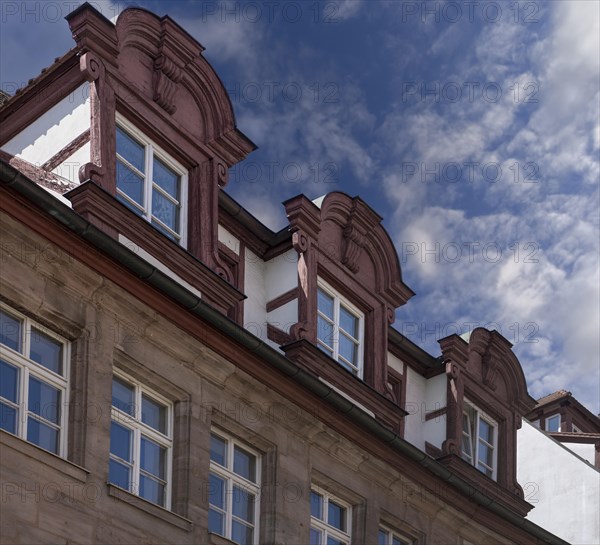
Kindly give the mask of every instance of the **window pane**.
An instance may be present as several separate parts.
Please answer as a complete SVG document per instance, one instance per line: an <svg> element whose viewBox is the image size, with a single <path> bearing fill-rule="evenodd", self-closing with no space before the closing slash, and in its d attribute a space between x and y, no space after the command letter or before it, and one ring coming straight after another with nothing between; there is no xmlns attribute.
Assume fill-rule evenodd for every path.
<svg viewBox="0 0 600 545"><path fill-rule="evenodd" d="M153 219L152 219L151 223L153 226L155 228L167 237L176 242L178 241L177 237L175 236L165 228L160 225L157 220Z"/></svg>
<svg viewBox="0 0 600 545"><path fill-rule="evenodd" d="M482 464L480 462L478 465L478 469L483 473L490 477L493 477L493 472Z"/></svg>
<svg viewBox="0 0 600 545"><path fill-rule="evenodd" d="M158 191L154 190L152 196L152 215L175 232L179 232L179 207L174 203L166 198Z"/></svg>
<svg viewBox="0 0 600 545"><path fill-rule="evenodd" d="M256 457L237 446L235 446L234 451L233 471L237 474L253 482L256 482Z"/></svg>
<svg viewBox="0 0 600 545"><path fill-rule="evenodd" d="M29 381L28 410L45 419L55 424L59 424L60 416L60 391L53 387L35 378L30 376Z"/></svg>
<svg viewBox="0 0 600 545"><path fill-rule="evenodd" d="M493 430L495 429L491 425L481 418L479 420L479 437L488 443L493 445L494 443Z"/></svg>
<svg viewBox="0 0 600 545"><path fill-rule="evenodd" d="M403 541L395 537L393 537L392 541L392 545L404 545Z"/></svg>
<svg viewBox="0 0 600 545"><path fill-rule="evenodd" d="M112 404L113 406L134 417L135 410L134 397L134 387L119 379L113 376L112 387Z"/></svg>
<svg viewBox="0 0 600 545"><path fill-rule="evenodd" d="M323 497L319 494L315 492L311 492L310 498L311 510L311 516L312 516L318 519L323 520Z"/></svg>
<svg viewBox="0 0 600 545"><path fill-rule="evenodd" d="M136 168L142 172L145 172L144 161L145 151L144 147L137 142L120 128L117 126L116 135L116 139L117 153L124 158Z"/></svg>
<svg viewBox="0 0 600 545"><path fill-rule="evenodd" d="M338 359L338 363L343 367L349 371L355 374L358 372L343 360L342 359Z"/></svg>
<svg viewBox="0 0 600 545"><path fill-rule="evenodd" d="M165 480L165 471L166 449L145 437L142 437L141 442L141 468L151 474L161 479Z"/></svg>
<svg viewBox="0 0 600 545"><path fill-rule="evenodd" d="M144 475L140 475L140 496L150 501L159 505L164 505L164 485L155 480Z"/></svg>
<svg viewBox="0 0 600 545"><path fill-rule="evenodd" d="M211 434L210 459L215 462L222 466L226 466L226 448L227 444L225 440L215 435Z"/></svg>
<svg viewBox="0 0 600 545"><path fill-rule="evenodd" d="M346 509L338 504L331 500L330 500L328 504L328 524L342 531L346 531Z"/></svg>
<svg viewBox="0 0 600 545"><path fill-rule="evenodd" d="M379 530L378 533L378 545L388 545L388 541L387 540L388 536L388 532L383 530Z"/></svg>
<svg viewBox="0 0 600 545"><path fill-rule="evenodd" d="M159 403L143 395L142 396L142 422L150 426L163 434L167 434L166 425L166 420L167 408Z"/></svg>
<svg viewBox="0 0 600 545"><path fill-rule="evenodd" d="M327 541L327 545L345 545L345 541L342 541L336 538L329 536L328 535Z"/></svg>
<svg viewBox="0 0 600 545"><path fill-rule="evenodd" d="M108 481L126 490L130 490L131 479L130 478L130 468L127 466L112 459L110 459L109 464L109 476Z"/></svg>
<svg viewBox="0 0 600 545"><path fill-rule="evenodd" d="M340 355L350 362L356 365L357 359L357 345L350 339L340 332L340 342L339 351Z"/></svg>
<svg viewBox="0 0 600 545"><path fill-rule="evenodd" d="M209 509L208 522L208 528L209 532L216 533L220 535L224 535L224 515L213 509Z"/></svg>
<svg viewBox="0 0 600 545"><path fill-rule="evenodd" d="M463 413L463 430L466 434L471 435L470 423L470 419L468 415Z"/></svg>
<svg viewBox="0 0 600 545"><path fill-rule="evenodd" d="M318 318L318 327L317 336L319 340L320 340L330 347L333 347L333 338L334 340L333 331L333 325L328 322L320 316Z"/></svg>
<svg viewBox="0 0 600 545"><path fill-rule="evenodd" d="M309 545L322 545L321 538L321 533L318 529L311 528L310 530L310 534Z"/></svg>
<svg viewBox="0 0 600 545"><path fill-rule="evenodd" d="M247 522L252 523L254 522L254 506L255 496L242 488L234 485L233 490L232 505L233 515Z"/></svg>
<svg viewBox="0 0 600 545"><path fill-rule="evenodd" d="M158 159L154 157L153 166L153 181L176 200L179 201L179 176L162 162Z"/></svg>
<svg viewBox="0 0 600 545"><path fill-rule="evenodd" d="M17 424L16 426L17 410L10 406L0 402L0 428L14 434L18 433L17 432Z"/></svg>
<svg viewBox="0 0 600 545"><path fill-rule="evenodd" d="M358 318L352 314L346 309L342 306L340 306L340 327L345 331L351 335L356 339L358 339Z"/></svg>
<svg viewBox="0 0 600 545"><path fill-rule="evenodd" d="M128 167L118 160L116 167L117 183L117 188L138 204L143 208L144 202L144 179ZM129 204L125 201L122 201L126 204Z"/></svg>
<svg viewBox="0 0 600 545"><path fill-rule="evenodd" d="M1 343L18 352L21 352L21 321L11 316L2 310L0 310L0 343Z"/></svg>
<svg viewBox="0 0 600 545"><path fill-rule="evenodd" d="M55 373L62 374L62 344L54 339L32 327L30 342L30 358Z"/></svg>
<svg viewBox="0 0 600 545"><path fill-rule="evenodd" d="M482 462L488 466L493 467L493 449L489 447L480 441L479 446L478 455L479 459L478 461Z"/></svg>
<svg viewBox="0 0 600 545"><path fill-rule="evenodd" d="M111 423L110 450L111 453L126 461L130 462L132 461L131 452L131 440L132 432L126 428L113 421Z"/></svg>
<svg viewBox="0 0 600 545"><path fill-rule="evenodd" d="M546 431L554 432L558 432L559 431L560 423L560 415L555 415L545 420L547 421L546 422Z"/></svg>
<svg viewBox="0 0 600 545"><path fill-rule="evenodd" d="M17 403L18 382L19 372L18 368L3 361L0 361L0 396L12 402Z"/></svg>
<svg viewBox="0 0 600 545"><path fill-rule="evenodd" d="M29 416L27 427L27 440L43 448L56 454L58 451L58 430L57 430L30 417Z"/></svg>
<svg viewBox="0 0 600 545"><path fill-rule="evenodd" d="M253 542L253 528L247 526L239 522L234 520L232 523L232 541L241 545L251 545Z"/></svg>
<svg viewBox="0 0 600 545"><path fill-rule="evenodd" d="M334 299L322 290L320 288L318 291L318 310L320 311L332 320L334 319Z"/></svg>
<svg viewBox="0 0 600 545"><path fill-rule="evenodd" d="M317 346L320 350L327 354L328 356L333 358L333 350L328 348L323 345L319 343Z"/></svg>
<svg viewBox="0 0 600 545"><path fill-rule="evenodd" d="M209 499L209 504L222 509L225 509L225 480L212 473L209 473L209 486L208 493Z"/></svg>

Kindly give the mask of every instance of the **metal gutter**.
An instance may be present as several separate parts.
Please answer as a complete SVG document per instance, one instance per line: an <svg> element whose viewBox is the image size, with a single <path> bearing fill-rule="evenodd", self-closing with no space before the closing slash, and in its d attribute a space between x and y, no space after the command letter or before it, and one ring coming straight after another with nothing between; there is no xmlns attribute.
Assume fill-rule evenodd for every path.
<svg viewBox="0 0 600 545"><path fill-rule="evenodd" d="M4 161L0 159L0 181L25 197L65 226L110 256L142 279L172 298L188 310L214 326L267 361L280 371L324 400L337 410L349 416L358 424L402 454L413 460L478 504L549 545L569 545L567 542L513 512L481 492L416 447L382 425L361 409L323 383L315 376L301 369L290 360L207 304L159 270L82 218L75 212Z"/></svg>

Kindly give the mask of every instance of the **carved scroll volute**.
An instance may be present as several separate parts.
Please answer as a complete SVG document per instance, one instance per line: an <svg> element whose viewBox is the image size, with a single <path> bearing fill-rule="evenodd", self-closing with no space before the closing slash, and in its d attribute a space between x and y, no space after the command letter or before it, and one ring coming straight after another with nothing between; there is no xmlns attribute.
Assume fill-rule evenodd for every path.
<svg viewBox="0 0 600 545"><path fill-rule="evenodd" d="M183 73L182 69L171 59L165 53L161 53L156 59L154 63L153 84L153 100L170 114L173 114L177 109L175 101L176 92Z"/></svg>
<svg viewBox="0 0 600 545"><path fill-rule="evenodd" d="M469 345L469 363L471 370L480 367L482 375L482 382L492 390L496 390L497 367L497 363L496 359L491 357L491 351L492 337L491 333L487 330L480 328L473 332Z"/></svg>
<svg viewBox="0 0 600 545"><path fill-rule="evenodd" d="M107 94L111 94L112 90L107 89L105 82L105 67L103 61L93 52L88 51L80 57L80 71L85 74L87 81L91 82L90 89L90 108L91 112L90 127L90 161L79 168L78 175L81 183L90 180L102 186L106 175L106 161L103 161L103 145L102 138L104 133L108 132L105 127L107 119L101 119L109 114L104 111L102 101L107 102Z"/></svg>
<svg viewBox="0 0 600 545"><path fill-rule="evenodd" d="M228 175L229 171L225 163L220 160L216 160L216 180L219 187L223 188L227 185L228 181Z"/></svg>
<svg viewBox="0 0 600 545"><path fill-rule="evenodd" d="M390 326L395 322L396 318L396 316L395 309L391 308L392 307L387 307L386 312L386 316L388 325Z"/></svg>
<svg viewBox="0 0 600 545"><path fill-rule="evenodd" d="M365 236L352 223L352 219L343 230L343 237L344 243L343 248L342 263L355 273L359 271L359 261L365 241Z"/></svg>
<svg viewBox="0 0 600 545"><path fill-rule="evenodd" d="M86 76L87 81L91 82L99 80L101 84L105 74L105 68L101 59L92 52L88 51L80 57L80 69Z"/></svg>

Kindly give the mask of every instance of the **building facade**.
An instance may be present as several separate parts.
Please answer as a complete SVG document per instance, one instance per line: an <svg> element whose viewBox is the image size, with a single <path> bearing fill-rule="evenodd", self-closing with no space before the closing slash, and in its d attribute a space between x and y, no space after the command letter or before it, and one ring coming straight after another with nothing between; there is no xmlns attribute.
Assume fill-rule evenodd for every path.
<svg viewBox="0 0 600 545"><path fill-rule="evenodd" d="M273 233L224 192L229 170L256 147L236 126L231 103L218 76L202 55L202 46L173 20L138 9L126 9L113 24L86 3L67 17L76 45L0 108L2 259L0 304L2 543L139 544L443 544L565 544L565 536L544 517L532 519L531 482L545 488L535 467L520 471L523 421L544 407L529 396L522 369L507 340L496 332L476 328L467 339L453 335L440 341L441 357L428 354L392 328L397 310L414 294L403 281L397 253L376 212L361 199L336 192L312 202L301 194L283 203L290 224ZM588 412L586 418L565 413L566 432L593 435L598 418ZM545 440L555 441L553 434L536 431ZM582 513L581 524L587 526L590 513Z"/></svg>

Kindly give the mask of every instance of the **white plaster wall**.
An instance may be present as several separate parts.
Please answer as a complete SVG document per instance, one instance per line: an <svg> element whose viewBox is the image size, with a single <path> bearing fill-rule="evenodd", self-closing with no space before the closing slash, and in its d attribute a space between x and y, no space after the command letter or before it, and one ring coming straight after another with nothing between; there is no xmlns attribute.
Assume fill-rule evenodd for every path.
<svg viewBox="0 0 600 545"><path fill-rule="evenodd" d="M525 499L535 506L527 516L528 519L574 545L600 544L600 472L578 457L568 449L533 426L524 418L522 428L518 431L517 466L517 477L525 493Z"/></svg>
<svg viewBox="0 0 600 545"><path fill-rule="evenodd" d="M595 448L594 444L574 443L569 443L563 442L562 444L581 457L586 460L592 465L596 464L595 463Z"/></svg>
<svg viewBox="0 0 600 545"><path fill-rule="evenodd" d="M298 300L296 299L291 301L267 314L267 322L288 333L292 325L298 322Z"/></svg>
<svg viewBox="0 0 600 545"><path fill-rule="evenodd" d="M68 180L77 184L79 183L79 168L90 161L90 143L88 142L78 150L70 156L62 163L51 172Z"/></svg>
<svg viewBox="0 0 600 545"><path fill-rule="evenodd" d="M8 153L38 165L43 164L78 136L90 127L90 113L89 84L85 83L51 108L4 145L2 149Z"/></svg>
<svg viewBox="0 0 600 545"><path fill-rule="evenodd" d="M239 239L232 235L226 228L219 224L218 227L218 241L224 244L228 248L233 251L237 255L239 255L239 251L240 243Z"/></svg>
<svg viewBox="0 0 600 545"><path fill-rule="evenodd" d="M403 375L404 367L404 365L402 361L390 352L388 352L387 355L387 362L389 367L401 375Z"/></svg>
<svg viewBox="0 0 600 545"><path fill-rule="evenodd" d="M425 419L426 414L446 407L447 389L447 378L445 374L441 374L426 381L426 389L425 402L421 409L423 428L424 441L428 442L436 447L441 448L443 442L446 438L446 415L442 415L427 421Z"/></svg>
<svg viewBox="0 0 600 545"><path fill-rule="evenodd" d="M244 327L252 333L267 342L266 318L265 269L265 263L253 252L246 248L245 253L245 277L244 279L245 291L247 298L244 302Z"/></svg>
<svg viewBox="0 0 600 545"><path fill-rule="evenodd" d="M296 252L292 249L285 253L280 255L265 263L265 275L266 301L269 301L298 286L297 262L298 256Z"/></svg>
<svg viewBox="0 0 600 545"><path fill-rule="evenodd" d="M405 418L405 439L423 451L425 447L425 441L423 431L424 416L422 410L426 397L426 379L409 367L408 366L406 380L406 403L405 408L409 414Z"/></svg>

